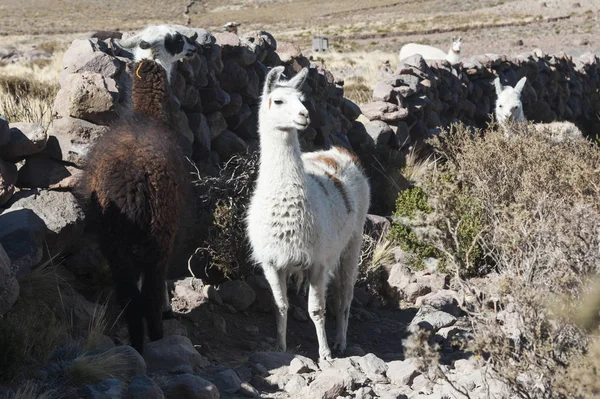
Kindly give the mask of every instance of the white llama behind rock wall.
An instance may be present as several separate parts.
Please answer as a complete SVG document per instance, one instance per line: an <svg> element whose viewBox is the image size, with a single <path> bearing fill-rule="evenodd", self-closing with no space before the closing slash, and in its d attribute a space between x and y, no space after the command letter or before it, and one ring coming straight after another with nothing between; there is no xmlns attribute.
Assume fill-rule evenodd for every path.
<svg viewBox="0 0 600 399"><path fill-rule="evenodd" d="M452 38L452 44L447 53L440 49L432 46L413 43L405 44L401 49L399 55L400 62L407 58L416 54L420 54L425 60L441 60L445 59L454 65L460 62L461 55L462 37Z"/></svg>
<svg viewBox="0 0 600 399"><path fill-rule="evenodd" d="M494 81L497 97L495 109L495 115L497 120L505 134L509 134L510 128L508 125L512 122L521 123L526 121L523 109L521 98L522 91L526 83L527 78L523 77L517 83L514 88L510 86L503 86L498 77ZM548 135L553 141L560 142L565 140L574 139L583 136L582 132L572 123L567 121L558 121L549 123L537 123L533 124L533 128Z"/></svg>
<svg viewBox="0 0 600 399"><path fill-rule="evenodd" d="M271 70L266 79L259 111L260 159L259 173L247 216L247 231L253 252L253 258L260 264L271 287L277 309L277 347L285 352L288 304L286 287L289 275L297 275L307 278L309 287L309 314L315 325L319 346L320 359L328 359L332 357L325 333L325 299L327 287L330 280L335 290L336 335L333 348L341 352L345 350L349 314L357 273L363 228L369 205L370 191L368 181L356 157L347 150L335 147L331 150L301 154L297 131L307 127L309 123L308 111L303 104L304 97L300 89L306 79L308 70L304 69L288 82L280 80L284 67L276 67Z"/></svg>

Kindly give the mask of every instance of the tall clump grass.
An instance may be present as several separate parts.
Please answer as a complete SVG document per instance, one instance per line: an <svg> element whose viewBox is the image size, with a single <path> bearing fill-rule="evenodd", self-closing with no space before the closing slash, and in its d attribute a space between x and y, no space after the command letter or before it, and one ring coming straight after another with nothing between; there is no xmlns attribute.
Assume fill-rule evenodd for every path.
<svg viewBox="0 0 600 399"><path fill-rule="evenodd" d="M51 122L53 103L59 88L59 75L61 70L62 54L56 45L48 45L56 52L53 59L44 59L4 65L0 66L0 115L10 122L25 122L38 123L47 128Z"/></svg>
<svg viewBox="0 0 600 399"><path fill-rule="evenodd" d="M414 192L403 195L397 213L402 225L395 221L392 231L411 239L416 249L428 248L427 256L441 257L445 268L455 276L455 284L471 299L463 304L471 312L474 335L469 350L479 355L506 384L515 398L597 398L598 351L597 334L600 304L595 295L600 290L589 285L598 277L600 266L600 149L595 143L580 139L559 143L527 126L514 126L507 138L492 126L486 131L476 131L457 124L431 142L440 159L429 172L416 179ZM484 276L491 272L497 276L493 288L481 284L481 279L470 280L471 276ZM403 209L418 208L417 216L402 216ZM488 299L497 294L499 307L492 309Z"/></svg>

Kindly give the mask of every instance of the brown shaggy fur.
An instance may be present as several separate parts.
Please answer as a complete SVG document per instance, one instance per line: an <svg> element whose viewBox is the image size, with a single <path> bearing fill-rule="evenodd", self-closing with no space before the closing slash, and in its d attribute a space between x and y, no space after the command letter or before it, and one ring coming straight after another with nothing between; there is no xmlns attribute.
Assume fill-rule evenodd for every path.
<svg viewBox="0 0 600 399"><path fill-rule="evenodd" d="M98 140L86 163L84 178L80 188L89 207L90 218L98 230L101 248L110 264L119 300L126 307L125 314L133 347L141 353L143 348L144 330L143 320L146 319L150 340L162 339L163 333L161 314L164 300L164 287L167 269L172 256L174 241L185 202L187 182L183 156L177 144L177 132L172 128L170 107L172 103L165 70L153 61L145 60L134 66L132 93L132 113ZM137 286L141 280L141 291Z"/></svg>

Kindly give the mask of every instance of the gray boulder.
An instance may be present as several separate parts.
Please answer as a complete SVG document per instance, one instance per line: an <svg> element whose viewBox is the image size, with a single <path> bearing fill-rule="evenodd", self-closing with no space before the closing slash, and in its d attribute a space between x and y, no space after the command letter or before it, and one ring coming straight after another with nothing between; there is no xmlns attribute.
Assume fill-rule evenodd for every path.
<svg viewBox="0 0 600 399"><path fill-rule="evenodd" d="M66 179L80 172L78 169L63 162L53 159L47 154L42 153L40 154L35 154L26 158L24 166L19 169L16 186L22 188L47 188L57 186Z"/></svg>
<svg viewBox="0 0 600 399"><path fill-rule="evenodd" d="M15 162L21 160L26 156L35 154L40 152L45 148L47 140L47 136L43 127L34 123L12 123L9 131L10 135L10 139L7 144L0 146L0 158L9 161Z"/></svg>
<svg viewBox="0 0 600 399"><path fill-rule="evenodd" d="M3 247L11 261L12 272L18 278L28 273L42 260L43 254L43 240L46 229L44 221L30 209L18 209L14 208L6 211L0 214L0 243Z"/></svg>
<svg viewBox="0 0 600 399"><path fill-rule="evenodd" d="M83 211L72 193L65 191L37 190L24 190L13 196L10 203L12 208L21 208L30 209L38 216L42 219L46 227L45 236L45 240L51 255L54 255L67 249L80 237L83 232L85 215Z"/></svg>
<svg viewBox="0 0 600 399"><path fill-rule="evenodd" d="M183 336L173 335L164 337L163 339L145 344L144 349L144 357L147 367L149 373L160 371L169 371L184 366L188 366L194 368L206 366L208 362L194 347L189 338Z"/></svg>
<svg viewBox="0 0 600 399"><path fill-rule="evenodd" d="M209 381L197 376L190 374L182 374L169 378L168 381L161 387L167 399L219 399L220 396L217 387Z"/></svg>
<svg viewBox="0 0 600 399"><path fill-rule="evenodd" d="M118 118L117 111L115 105L119 95L115 80L109 77L105 77L98 73L90 72L77 73L69 74L64 77L64 82L55 99L53 110L54 114L60 117L70 117L82 119L97 124L106 125Z"/></svg>
<svg viewBox="0 0 600 399"><path fill-rule="evenodd" d="M79 166L83 164L85 155L98 138L108 131L108 127L104 126L100 126L87 121L66 116L66 117L54 120L48 132L50 137L55 136L58 142L58 147L57 151L52 151L51 156L57 159L73 163Z"/></svg>
<svg viewBox="0 0 600 399"><path fill-rule="evenodd" d="M218 287L218 292L223 302L232 305L237 311L244 311L253 303L256 298L256 295L254 291L246 282L239 280L230 280L225 282Z"/></svg>

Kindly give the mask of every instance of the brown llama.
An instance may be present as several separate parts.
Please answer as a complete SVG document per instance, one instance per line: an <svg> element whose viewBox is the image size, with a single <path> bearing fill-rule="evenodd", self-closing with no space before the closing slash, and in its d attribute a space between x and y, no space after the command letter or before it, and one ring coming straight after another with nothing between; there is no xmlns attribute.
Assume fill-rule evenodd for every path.
<svg viewBox="0 0 600 399"><path fill-rule="evenodd" d="M165 281L168 266L172 258L175 237L185 205L188 186L183 156L179 147L173 118L171 94L165 69L153 60L144 59L133 65L134 71L132 79L132 112L97 141L86 162L84 177L79 188L88 207L90 219L98 232L100 247L110 265L119 302L124 308L132 346L139 352L143 353L144 329L144 318L147 324L149 339L153 341L163 338L162 312L167 300Z"/></svg>

